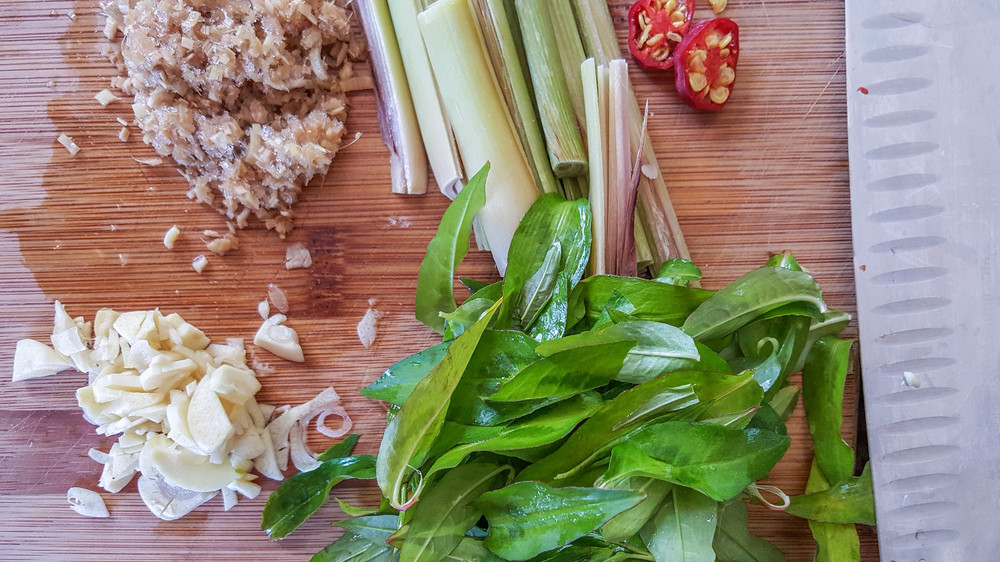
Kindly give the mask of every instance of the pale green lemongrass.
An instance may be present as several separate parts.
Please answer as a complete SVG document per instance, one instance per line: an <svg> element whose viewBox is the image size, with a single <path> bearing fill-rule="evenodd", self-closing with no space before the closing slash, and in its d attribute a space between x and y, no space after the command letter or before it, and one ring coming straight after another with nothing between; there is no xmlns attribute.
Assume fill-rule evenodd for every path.
<svg viewBox="0 0 1000 562"><path fill-rule="evenodd" d="M393 193L410 194L425 194L427 181L427 159L398 44L393 29L391 18L386 0L355 0L354 4L359 14L369 46L369 56L372 68L378 105L378 116L383 139L390 153L390 170Z"/></svg>
<svg viewBox="0 0 1000 562"><path fill-rule="evenodd" d="M388 0L388 6L403 65L423 144L433 174L441 192L453 199L462 187L463 172L451 128L444 113L417 22L417 15L424 7L422 0Z"/></svg>
<svg viewBox="0 0 1000 562"><path fill-rule="evenodd" d="M586 154L563 71L556 38L546 0L514 0L530 75L547 147L550 163L556 177L563 178L587 174L587 161Z"/></svg>
<svg viewBox="0 0 1000 562"><path fill-rule="evenodd" d="M559 188L549 163L545 140L542 134L531 88L526 77L528 73L523 51L519 42L520 33L517 29L517 20L502 0L472 0L477 17L480 22L487 53L492 63L503 97L512 119L528 164L533 173L536 185L542 193L557 192Z"/></svg>
<svg viewBox="0 0 1000 562"><path fill-rule="evenodd" d="M590 262L590 273L594 275L606 274L606 197L605 156L607 149L607 137L605 123L607 122L606 107L602 102L606 99L607 82L606 67L598 67L594 58L588 58L581 66L581 78L585 107L587 124L586 128L589 163L589 197L592 214L592 246Z"/></svg>
<svg viewBox="0 0 1000 562"><path fill-rule="evenodd" d="M436 82L442 86L440 92L445 110L453 129L465 169L478 170L489 161L492 170L487 180L485 205L478 215L499 272L504 275L510 242L517 225L538 194L495 79L485 53L485 49L468 0L438 0L417 16Z"/></svg>
<svg viewBox="0 0 1000 562"><path fill-rule="evenodd" d="M586 58L584 49L574 15L570 0L548 0L548 6L558 48L558 52L570 99L579 127L583 130L586 126L586 119L581 78L581 65Z"/></svg>

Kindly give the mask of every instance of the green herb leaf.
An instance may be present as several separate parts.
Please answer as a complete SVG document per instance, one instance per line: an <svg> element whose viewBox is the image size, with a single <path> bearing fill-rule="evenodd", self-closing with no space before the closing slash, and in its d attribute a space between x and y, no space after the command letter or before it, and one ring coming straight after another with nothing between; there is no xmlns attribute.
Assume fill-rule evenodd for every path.
<svg viewBox="0 0 1000 562"><path fill-rule="evenodd" d="M578 347L599 345L614 342L636 342L635 346L630 349L620 371L615 378L620 381L639 384L667 372L691 368L701 357L693 339L675 326L657 322L635 320L615 324L607 327L557 339L539 345L536 350L540 355L547 356Z"/></svg>
<svg viewBox="0 0 1000 562"><path fill-rule="evenodd" d="M503 559L493 553L485 547L482 540L468 537L463 537L453 551L440 560L443 562L505 562Z"/></svg>
<svg viewBox="0 0 1000 562"><path fill-rule="evenodd" d="M399 524L399 519L397 515L373 515L371 516L365 516L337 522L333 525L343 528L348 533L353 533L374 543L381 544L385 544L389 537L398 530Z"/></svg>
<svg viewBox="0 0 1000 562"><path fill-rule="evenodd" d="M470 463L448 471L441 479L427 490L421 500L414 505L408 532L401 549L401 559L414 562L437 562L454 550L471 527L478 521L483 512L471 504L484 493L505 483L505 473L511 471L511 467L487 463Z"/></svg>
<svg viewBox="0 0 1000 562"><path fill-rule="evenodd" d="M281 539L293 531L328 500L331 488L347 479L369 479L375 476L375 458L369 455L362 455L326 460L312 471L297 473L284 482L269 496L262 513L261 529L265 530L272 540Z"/></svg>
<svg viewBox="0 0 1000 562"><path fill-rule="evenodd" d="M350 517L359 517L375 515L388 512L396 512L388 505L388 501L383 497L378 506L370 507L354 506L339 498L334 498L342 512Z"/></svg>
<svg viewBox="0 0 1000 562"><path fill-rule="evenodd" d="M589 205L585 199L567 201L558 194L550 193L541 196L532 204L515 231L508 254L508 265L503 286L503 304L498 315L498 328L514 327L527 331L531 329L540 312L551 299L558 273L566 271L569 288L575 287L583 275L589 259L591 233Z"/></svg>
<svg viewBox="0 0 1000 562"><path fill-rule="evenodd" d="M634 341L613 341L582 347L575 347L566 349L541 358L527 367L501 386L499 390L488 399L494 402L507 402L529 400L556 401L589 390L604 386L618 375L628 354L635 345Z"/></svg>
<svg viewBox="0 0 1000 562"><path fill-rule="evenodd" d="M376 475L379 486L394 508L402 510L407 506L404 487L412 474L426 459L428 451L440 432L453 392L458 385L496 309L497 304L493 309L454 341L439 364L424 378L419 381L397 415L389 422L382 439L376 467ZM415 501L421 489L419 483L411 501Z"/></svg>
<svg viewBox="0 0 1000 562"><path fill-rule="evenodd" d="M565 271L560 271L553 286L550 298L533 323L528 333L536 341L542 342L558 338L564 335L566 328L569 286L569 277Z"/></svg>
<svg viewBox="0 0 1000 562"><path fill-rule="evenodd" d="M482 495L476 503L482 510L490 524L485 544L494 553L511 560L526 560L543 552L558 548L597 529L612 517L637 504L644 496L641 492L594 488L552 488L538 482L522 482Z"/></svg>
<svg viewBox="0 0 1000 562"><path fill-rule="evenodd" d="M814 562L860 562L861 558L860 549L860 543L855 524L824 523L810 520L809 525L817 544L817 548ZM830 484L825 478L814 457L806 488L806 493L812 493L830 488Z"/></svg>
<svg viewBox="0 0 1000 562"><path fill-rule="evenodd" d="M352 562L391 562L394 558L395 549L384 543L373 542L356 534L347 532L343 534L340 538L317 553L311 558L311 562L342 562L348 560Z"/></svg>
<svg viewBox="0 0 1000 562"><path fill-rule="evenodd" d="M843 393L850 357L850 349L853 342L828 335L815 343L802 373L802 395L810 432L813 438L816 461L828 481L840 482L852 475L854 462L854 452L841 436Z"/></svg>
<svg viewBox="0 0 1000 562"><path fill-rule="evenodd" d="M448 207L442 217L437 233L429 244L418 274L415 308L415 318L439 333L443 333L444 321L439 312L449 313L456 309L453 287L455 270L468 251L473 219L476 214L486 203L485 189L489 166L488 162L468 183Z"/></svg>
<svg viewBox="0 0 1000 562"><path fill-rule="evenodd" d="M719 562L784 562L785 558L777 548L767 541L750 533L748 526L748 509L742 498L736 498L720 505L718 523L713 543L713 548Z"/></svg>
<svg viewBox="0 0 1000 562"><path fill-rule="evenodd" d="M495 435L480 441L466 443L451 449L439 457L427 472L428 479L437 472L459 465L468 455L480 451L507 452L536 447L551 443L565 436L581 421L591 415L602 403L599 397L593 393L583 393L540 410L503 428Z"/></svg>
<svg viewBox="0 0 1000 562"><path fill-rule="evenodd" d="M511 405L490 402L486 399L494 394L503 383L511 379L520 371L540 358L534 350L537 342L522 332L510 330L484 332L479 346L470 359L466 371L454 392L454 397L447 413L448 420L470 425L496 425L527 414L544 404L533 404Z"/></svg>
<svg viewBox="0 0 1000 562"><path fill-rule="evenodd" d="M635 476L644 476L657 478L697 490L717 501L724 501L737 495L748 485L766 476L788 448L790 441L788 437L757 429L740 430L712 424L675 421L666 421L647 426L631 435L628 441L615 447L603 481L611 483Z"/></svg>
<svg viewBox="0 0 1000 562"><path fill-rule="evenodd" d="M678 258L669 260L663 263L654 281L658 282L685 287L692 283L696 283L700 281L702 277L702 273L698 267L690 260Z"/></svg>
<svg viewBox="0 0 1000 562"><path fill-rule="evenodd" d="M360 434L350 434L340 442L330 447L323 453L318 456L316 460L322 462L328 460L349 456L353 451L360 437Z"/></svg>
<svg viewBox="0 0 1000 562"><path fill-rule="evenodd" d="M786 512L792 515L816 521L828 523L857 523L875 526L875 512L873 496L872 479L869 466L866 464L861 476L850 476L830 488L791 498L791 502Z"/></svg>
<svg viewBox="0 0 1000 562"><path fill-rule="evenodd" d="M712 546L717 524L717 502L698 492L684 487L675 486L654 517L642 530L640 534L647 548L657 562L715 562L716 556Z"/></svg>
<svg viewBox="0 0 1000 562"><path fill-rule="evenodd" d="M444 320L444 328L443 340L448 341L454 339L477 321L502 295L502 280L482 288L473 294L452 312L446 313L442 312L441 315Z"/></svg>
<svg viewBox="0 0 1000 562"><path fill-rule="evenodd" d="M746 274L717 292L707 299L683 321L682 329L698 341L714 340L733 332L769 311L796 302L803 302L813 305L821 312L826 310L818 284L809 274L780 267L763 267Z"/></svg>
<svg viewBox="0 0 1000 562"><path fill-rule="evenodd" d="M645 493L646 497L633 507L617 515L602 526L600 532L603 539L612 543L619 543L637 534L657 512L661 504L673 489L673 485L658 479L644 477L628 478L617 487L624 489L629 489Z"/></svg>
<svg viewBox="0 0 1000 562"><path fill-rule="evenodd" d="M367 387L361 389L360 393L369 398L381 400L400 406L404 403L418 382L428 375L433 368L443 359L451 342L442 342L410 356L392 365L377 379Z"/></svg>
<svg viewBox="0 0 1000 562"><path fill-rule="evenodd" d="M637 319L661 322L680 327L691 313L711 295L710 291L667 284L645 279L602 275L598 275L582 280L570 294L567 324L570 328L582 321L584 329L594 324L608 305L613 293L616 292L636 308L628 314Z"/></svg>

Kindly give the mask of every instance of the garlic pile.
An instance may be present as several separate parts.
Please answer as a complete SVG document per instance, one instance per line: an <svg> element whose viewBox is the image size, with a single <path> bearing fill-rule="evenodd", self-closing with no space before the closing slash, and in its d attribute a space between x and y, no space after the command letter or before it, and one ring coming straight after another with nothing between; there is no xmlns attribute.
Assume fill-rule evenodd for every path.
<svg viewBox="0 0 1000 562"><path fill-rule="evenodd" d="M211 343L206 334L176 314L163 315L157 310L119 313L110 309L99 309L92 324L70 316L57 300L52 347L33 340L19 340L15 353L14 381L50 375L70 367L88 373L89 384L76 392L85 419L97 426L98 434L119 437L107 453L92 449L89 456L104 465L98 485L111 493L119 492L138 473L138 490L144 502L155 515L166 520L178 519L221 492L226 511L237 503L237 493L252 499L261 491L253 471L279 481L290 460L302 472L317 467L316 454L306 446L306 425L316 417L318 431L335 439L349 432L352 423L333 388L328 388L304 405L275 407L257 403L255 396L261 386L254 372L247 365L242 340L227 340L226 344ZM342 419L339 429L328 429L323 423L330 414Z"/></svg>

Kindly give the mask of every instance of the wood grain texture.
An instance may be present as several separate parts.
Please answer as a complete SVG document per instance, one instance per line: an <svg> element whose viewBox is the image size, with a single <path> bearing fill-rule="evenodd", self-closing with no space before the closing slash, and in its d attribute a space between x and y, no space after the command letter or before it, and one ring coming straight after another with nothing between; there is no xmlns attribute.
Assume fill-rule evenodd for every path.
<svg viewBox="0 0 1000 562"><path fill-rule="evenodd" d="M371 93L352 97L348 129L362 132L361 140L339 153L328 175L307 188L298 209L298 228L284 241L255 223L240 236L240 249L222 258L211 256L202 276L191 270L190 259L205 252L202 229L225 230L221 216L185 198L187 185L171 165L148 167L133 160L155 154L137 138L121 143L115 117L132 118L127 99L101 108L92 96L107 86L114 70L100 53L103 39L96 1L0 0L0 279L0 493L0 559L305 559L337 536L329 524L342 515L330 504L288 539L272 544L259 529L260 509L275 483L267 482L264 494L225 513L218 498L177 522L160 522L143 507L132 482L121 494L104 494L113 517L105 520L84 519L68 509L64 491L73 485L95 489L100 467L85 455L90 446L105 449L111 444L82 419L73 394L86 377L71 373L15 384L8 382L15 341L26 336L45 340L51 328L51 302L59 298L71 313L91 318L100 307L176 311L217 339L252 336L260 321L255 308L273 281L290 296L290 324L300 333L308 362L299 366L260 354L277 369L262 380L261 401L279 404L302 402L330 383L340 390L362 436L360 452L375 453L383 429L384 408L356 392L393 362L434 342L435 336L412 318L417 268L447 201L437 193L414 198L390 194L387 153L380 140ZM650 100L650 129L692 257L704 271L707 288L717 288L766 260L769 254L788 249L818 277L830 305L854 313L845 111L843 2L836 0L730 0L726 15L740 23L742 49L737 87L726 110L716 115L693 114L677 100L671 76L631 70L640 101ZM792 560L812 560L813 544L807 525L793 517L752 507L752 529L776 544ZM801 408L789 426L793 447L772 474L773 483L794 494L803 491L812 452ZM372 297L387 314L374 347L365 350L354 331ZM288 271L283 268L285 247L298 240L310 246L315 263L311 269ZM471 253L460 273L489 280L497 277L487 253ZM372 485L346 484L335 494L354 503L373 503L378 497ZM850 439L855 431L856 377L849 378L844 433ZM612 0L611 9L623 41L628 1ZM61 131L73 136L83 151L73 158L54 140ZM861 529L864 559L878 559L874 531ZM174 251L163 248L162 235L174 223L184 232ZM707 6L700 7L695 19L709 17Z"/></svg>

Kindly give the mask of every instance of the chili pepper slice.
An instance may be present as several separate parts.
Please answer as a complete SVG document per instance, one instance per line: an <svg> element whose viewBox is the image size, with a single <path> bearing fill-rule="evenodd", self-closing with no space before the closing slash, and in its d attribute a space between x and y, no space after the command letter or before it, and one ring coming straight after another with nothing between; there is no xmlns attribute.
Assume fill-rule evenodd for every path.
<svg viewBox="0 0 1000 562"><path fill-rule="evenodd" d="M628 47L631 54L639 65L648 69L666 70L674 65L672 54L690 28L694 9L694 0L639 0L632 5L628 14Z"/></svg>
<svg viewBox="0 0 1000 562"><path fill-rule="evenodd" d="M728 18L717 18L698 23L689 32L675 50L674 56L676 88L682 99L691 107L697 110L714 111L721 110L730 97L736 77L736 69L739 52L738 25Z"/></svg>

